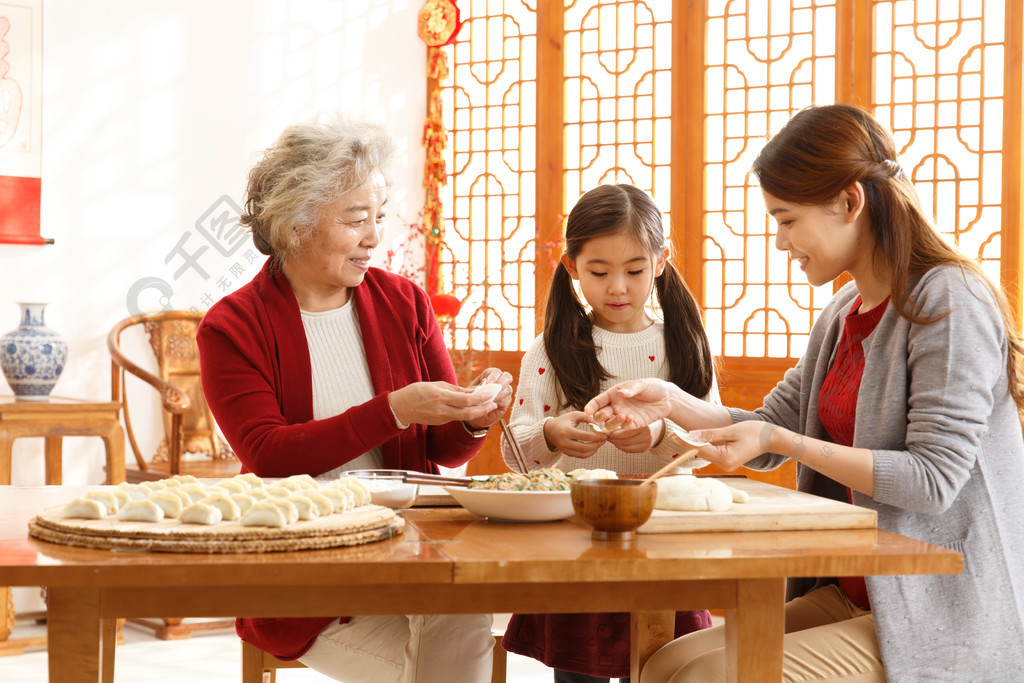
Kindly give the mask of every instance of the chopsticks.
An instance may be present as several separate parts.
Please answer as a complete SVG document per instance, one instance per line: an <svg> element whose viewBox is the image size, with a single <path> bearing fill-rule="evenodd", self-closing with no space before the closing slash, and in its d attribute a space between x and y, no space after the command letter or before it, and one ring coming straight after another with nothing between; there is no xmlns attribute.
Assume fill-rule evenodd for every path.
<svg viewBox="0 0 1024 683"><path fill-rule="evenodd" d="M525 474L530 471L524 454L521 447L503 417L500 421L500 426L503 434L508 441L520 472Z"/></svg>
<svg viewBox="0 0 1024 683"><path fill-rule="evenodd" d="M458 477L435 474L407 471L402 479L407 483L428 485L451 486L467 486L474 480L469 477Z"/></svg>

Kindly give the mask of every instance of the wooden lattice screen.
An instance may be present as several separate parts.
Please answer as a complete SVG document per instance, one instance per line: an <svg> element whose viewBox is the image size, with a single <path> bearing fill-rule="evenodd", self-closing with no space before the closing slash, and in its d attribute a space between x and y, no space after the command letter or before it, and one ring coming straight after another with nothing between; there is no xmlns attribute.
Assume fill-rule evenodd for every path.
<svg viewBox="0 0 1024 683"><path fill-rule="evenodd" d="M1021 57L1024 14L1019 0L766 0L762 2L567 0L563 3L509 0L462 0L460 6L465 23L451 51L451 77L442 92L447 129L449 181L443 193L447 247L441 267L447 288L465 302L449 330L451 347L518 373L518 359L537 331L548 279L558 256L564 216L581 193L603 182L630 182L651 193L667 216L675 262L705 307L706 323L715 353L723 359L723 397L727 403L753 408L803 351L811 323L833 290L811 287L774 247L760 194L748 177L749 165L768 136L805 105L844 101L868 106L896 135L902 162L944 234L981 260L1019 307L1021 258ZM479 467L501 471L500 459L484 458Z"/></svg>

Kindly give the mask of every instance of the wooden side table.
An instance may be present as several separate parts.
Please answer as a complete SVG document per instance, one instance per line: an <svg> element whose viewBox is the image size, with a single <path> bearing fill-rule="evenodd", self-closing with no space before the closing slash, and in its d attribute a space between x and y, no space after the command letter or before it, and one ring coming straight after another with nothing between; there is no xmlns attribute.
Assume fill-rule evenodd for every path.
<svg viewBox="0 0 1024 683"><path fill-rule="evenodd" d="M49 401L18 401L10 396L0 397L0 485L11 484L11 456L13 440L23 437L45 437L45 451L46 485L62 484L62 437L67 436L97 436L103 439L106 448L107 468L106 484L116 484L125 481L124 438L119 419L120 404L116 402L97 402L50 396Z"/></svg>
<svg viewBox="0 0 1024 683"><path fill-rule="evenodd" d="M97 436L103 439L107 457L106 484L115 484L125 481L124 438L119 418L120 403L116 402L96 402L51 396L48 401L17 401L13 396L1 396L0 401L0 485L11 484L13 440L22 437L43 437L45 441L45 481L48 486L62 484L62 438L66 436ZM0 656L20 653L24 648L46 644L46 638L9 639L15 621L10 588L0 585Z"/></svg>

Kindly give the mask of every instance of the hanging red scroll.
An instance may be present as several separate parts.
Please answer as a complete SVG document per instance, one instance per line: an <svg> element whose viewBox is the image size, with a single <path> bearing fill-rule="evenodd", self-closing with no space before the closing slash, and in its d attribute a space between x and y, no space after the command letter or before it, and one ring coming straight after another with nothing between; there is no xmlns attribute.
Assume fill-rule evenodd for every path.
<svg viewBox="0 0 1024 683"><path fill-rule="evenodd" d="M440 85L448 75L447 55L442 47L453 42L461 25L458 6L452 0L427 0L418 14L418 34L428 47L427 66L428 86L427 111L422 142L425 149L424 185L425 195L422 217L426 238L426 287L437 317L454 317L461 307L461 302L453 295L444 293L440 273L441 252L444 242L443 219L440 191L448 179L443 155L447 140L447 133L443 121Z"/></svg>

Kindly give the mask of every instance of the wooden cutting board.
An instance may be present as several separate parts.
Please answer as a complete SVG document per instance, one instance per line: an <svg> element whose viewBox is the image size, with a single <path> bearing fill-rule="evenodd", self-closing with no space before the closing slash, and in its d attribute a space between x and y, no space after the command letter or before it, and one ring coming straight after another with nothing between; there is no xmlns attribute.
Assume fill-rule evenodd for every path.
<svg viewBox="0 0 1024 683"><path fill-rule="evenodd" d="M661 533L729 531L796 530L865 528L876 528L878 514L873 510L741 477L722 477L721 481L729 486L748 492L750 499L748 503L733 503L729 510L720 512L705 511L701 512L654 510L650 519L638 529L638 533Z"/></svg>

